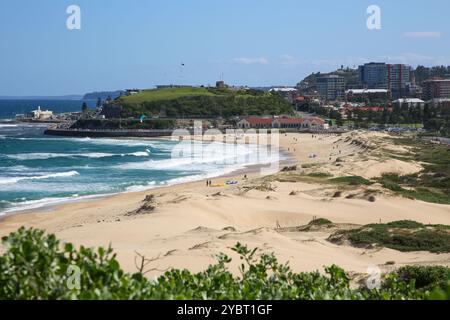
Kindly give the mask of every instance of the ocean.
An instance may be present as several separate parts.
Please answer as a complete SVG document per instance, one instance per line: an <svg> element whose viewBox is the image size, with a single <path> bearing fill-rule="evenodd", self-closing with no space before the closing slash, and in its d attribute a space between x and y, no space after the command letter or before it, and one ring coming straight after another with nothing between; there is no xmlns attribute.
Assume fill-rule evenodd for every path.
<svg viewBox="0 0 450 320"><path fill-rule="evenodd" d="M193 157L190 153L192 143L164 140L125 139L101 139L52 137L43 135L46 126L40 125L6 123L2 122L0 126L0 215L13 211L36 208L77 200L125 192L138 191L203 179L231 173L251 165L265 164L278 160L278 155L265 155L257 145L233 145L221 143L197 144L201 149Z"/></svg>
<svg viewBox="0 0 450 320"><path fill-rule="evenodd" d="M34 100L30 99L26 100L4 100L0 99L0 119L14 119L16 114L23 114L32 110L36 110L39 105L43 109L51 110L56 113L73 112L81 111L81 107L84 101L76 100ZM89 107L95 107L97 101L91 100L85 100Z"/></svg>

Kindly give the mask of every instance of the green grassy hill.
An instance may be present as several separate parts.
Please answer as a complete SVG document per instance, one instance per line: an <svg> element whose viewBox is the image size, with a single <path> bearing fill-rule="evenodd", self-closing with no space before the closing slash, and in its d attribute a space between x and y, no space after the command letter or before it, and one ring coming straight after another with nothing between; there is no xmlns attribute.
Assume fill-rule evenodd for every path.
<svg viewBox="0 0 450 320"><path fill-rule="evenodd" d="M292 105L276 93L274 94L256 90L238 90L207 88L168 88L162 89L146 90L134 95L120 98L115 103L123 106L122 117L127 118L136 118L143 114L147 116L160 116L177 118L196 117L226 117L246 115L269 115L292 114L293 110Z"/></svg>
<svg viewBox="0 0 450 320"><path fill-rule="evenodd" d="M129 96L123 97L119 99L120 103L127 104L141 104L147 102L166 100L170 100L184 97L201 96L213 96L214 94L210 92L205 88L166 88L168 89L149 90L145 90L140 93Z"/></svg>

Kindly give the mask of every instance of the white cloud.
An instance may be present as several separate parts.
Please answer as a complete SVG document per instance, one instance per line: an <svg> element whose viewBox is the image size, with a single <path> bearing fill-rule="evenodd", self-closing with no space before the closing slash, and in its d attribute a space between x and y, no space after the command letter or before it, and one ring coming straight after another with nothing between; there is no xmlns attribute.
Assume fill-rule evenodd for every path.
<svg viewBox="0 0 450 320"><path fill-rule="evenodd" d="M299 64L299 62L296 58L291 55L287 54L284 54L280 56L281 64L284 65L295 65Z"/></svg>
<svg viewBox="0 0 450 320"><path fill-rule="evenodd" d="M269 62L266 58L262 57L258 58L252 58L242 57L240 58L236 58L233 60L235 63L242 64L250 65L255 64L260 64L265 65L269 63Z"/></svg>
<svg viewBox="0 0 450 320"><path fill-rule="evenodd" d="M422 31L424 32L406 32L404 35L409 38L440 38L442 34L439 32L428 32Z"/></svg>

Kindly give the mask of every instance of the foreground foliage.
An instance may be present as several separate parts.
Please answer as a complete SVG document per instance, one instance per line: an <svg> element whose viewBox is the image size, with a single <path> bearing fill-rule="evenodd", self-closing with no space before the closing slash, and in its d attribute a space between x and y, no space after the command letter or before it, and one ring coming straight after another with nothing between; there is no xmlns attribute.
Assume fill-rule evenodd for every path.
<svg viewBox="0 0 450 320"><path fill-rule="evenodd" d="M61 245L54 235L45 235L43 231L21 229L2 240L6 251L0 258L0 299L320 299L424 299L429 298L444 299L449 298L449 285L444 277L449 274L448 268L434 269L413 269L387 275L380 289L369 290L364 287L357 289L351 289L349 276L340 268L336 266L327 267L325 276L319 272L303 273L294 273L287 265L279 263L273 254L265 254L257 258L257 250L250 250L239 243L232 249L241 257L240 277L235 276L226 268L232 259L223 254L218 256L218 262L202 272L194 274L186 270L170 270L154 281L149 281L142 273L128 274L121 269L112 250L100 248L96 251L82 247L77 251L72 244ZM78 283L77 270L80 270ZM419 286L414 285L417 280Z"/></svg>

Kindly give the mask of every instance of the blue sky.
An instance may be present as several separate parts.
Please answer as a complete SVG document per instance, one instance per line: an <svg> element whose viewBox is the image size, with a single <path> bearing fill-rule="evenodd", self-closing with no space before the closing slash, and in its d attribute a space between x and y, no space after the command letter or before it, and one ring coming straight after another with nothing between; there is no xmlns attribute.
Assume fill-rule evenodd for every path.
<svg viewBox="0 0 450 320"><path fill-rule="evenodd" d="M352 66L371 61L401 62L416 65L450 64L450 25L448 21L450 0L411 1L401 0L352 0L338 1L332 0L312 1L290 0L73 0L0 0L0 95L60 95L136 87L147 88L157 84L213 84L223 75L225 81L230 84L255 86L278 85L293 85L311 72L334 70L341 65ZM367 7L374 4L381 8L382 30L370 30L366 28ZM81 9L81 30L66 29L67 6L77 4Z"/></svg>

